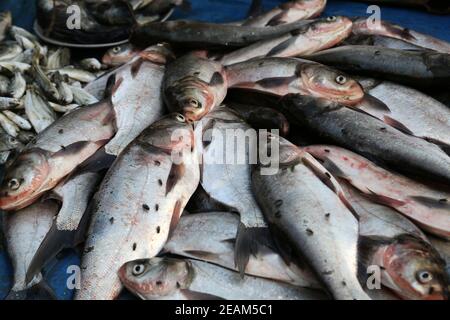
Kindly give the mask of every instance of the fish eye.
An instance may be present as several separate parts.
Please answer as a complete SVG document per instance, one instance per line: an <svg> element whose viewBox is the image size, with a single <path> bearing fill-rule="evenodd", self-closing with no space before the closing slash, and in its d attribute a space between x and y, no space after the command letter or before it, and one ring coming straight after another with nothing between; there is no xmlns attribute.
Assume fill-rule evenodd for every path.
<svg viewBox="0 0 450 320"><path fill-rule="evenodd" d="M336 77L335 81L339 84L341 84L341 85L346 83L347 82L347 78L345 76L341 75L340 75Z"/></svg>
<svg viewBox="0 0 450 320"><path fill-rule="evenodd" d="M116 46L118 47L115 47L112 49L113 53L119 53L121 51L121 47L120 46Z"/></svg>
<svg viewBox="0 0 450 320"><path fill-rule="evenodd" d="M15 190L19 189L20 185L20 184L19 180L15 179L15 178L8 180L8 188L12 190Z"/></svg>
<svg viewBox="0 0 450 320"><path fill-rule="evenodd" d="M184 123L186 120L184 116L180 114L177 114L176 117L176 119L180 122Z"/></svg>
<svg viewBox="0 0 450 320"><path fill-rule="evenodd" d="M418 272L417 272L416 276L418 281L423 284L425 284L429 282L433 279L433 277L431 273L425 270L423 270Z"/></svg>
<svg viewBox="0 0 450 320"><path fill-rule="evenodd" d="M17 144L17 140L13 137L9 137L8 139L9 143L13 144Z"/></svg>
<svg viewBox="0 0 450 320"><path fill-rule="evenodd" d="M141 275L144 271L145 270L145 266L142 264L136 264L133 268L132 270L132 274L136 276L137 276Z"/></svg>
<svg viewBox="0 0 450 320"><path fill-rule="evenodd" d="M325 19L329 22L333 22L337 20L337 17L335 16L330 16Z"/></svg>

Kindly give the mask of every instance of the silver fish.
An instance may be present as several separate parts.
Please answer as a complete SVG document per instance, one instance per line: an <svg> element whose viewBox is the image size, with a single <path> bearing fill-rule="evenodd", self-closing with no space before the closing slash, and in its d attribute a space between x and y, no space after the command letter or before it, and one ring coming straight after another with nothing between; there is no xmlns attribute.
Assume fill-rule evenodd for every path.
<svg viewBox="0 0 450 320"><path fill-rule="evenodd" d="M71 91L73 96L73 100L76 104L81 106L88 105L95 103L99 101L96 97L93 96L83 88L81 88L71 85L67 86Z"/></svg>
<svg viewBox="0 0 450 320"><path fill-rule="evenodd" d="M3 113L6 116L20 128L25 130L29 130L33 128L32 127L28 120L21 116L13 112L8 110L4 110Z"/></svg>
<svg viewBox="0 0 450 320"><path fill-rule="evenodd" d="M19 99L6 97L0 97L0 110L5 110L13 108L19 106L21 102L20 101Z"/></svg>
<svg viewBox="0 0 450 320"><path fill-rule="evenodd" d="M31 72L32 72L34 80L35 80L38 85L46 95L50 98L55 101L59 101L61 98L60 94L55 84L51 82L50 78L47 75L43 70L39 64L39 62L35 56L34 59Z"/></svg>
<svg viewBox="0 0 450 320"><path fill-rule="evenodd" d="M120 269L119 275L123 283L132 293L145 300L182 300L228 299L237 300L320 300L327 299L325 294L315 290L293 286L265 279L248 276L244 279L240 278L239 273L204 262L186 259L187 260L163 257L129 262Z"/></svg>
<svg viewBox="0 0 450 320"><path fill-rule="evenodd" d="M20 130L20 128L12 121L5 115L4 116L3 112L0 112L0 125L7 133L13 137L17 137L18 134Z"/></svg>
<svg viewBox="0 0 450 320"><path fill-rule="evenodd" d="M9 89L9 93L13 98L18 99L23 98L21 97L25 94L26 88L26 81L22 74L22 73L16 71L14 74L14 77L10 84Z"/></svg>
<svg viewBox="0 0 450 320"><path fill-rule="evenodd" d="M18 43L12 42L6 42L4 43L0 43L0 61L5 61L12 60L16 57L21 53L22 53L22 47L17 44Z"/></svg>
<svg viewBox="0 0 450 320"><path fill-rule="evenodd" d="M46 68L51 70L55 69L59 69L64 67L70 64L71 57L71 53L69 49L61 47L54 51L49 54L48 57L47 61Z"/></svg>
<svg viewBox="0 0 450 320"><path fill-rule="evenodd" d="M61 75L66 75L70 78L84 83L88 83L96 79L97 77L92 73L88 71L76 68L73 66L65 66L65 67L55 70L51 70L50 72L58 71Z"/></svg>
<svg viewBox="0 0 450 320"><path fill-rule="evenodd" d="M59 113L66 113L71 111L81 106L77 104L62 105L54 103L50 101L49 102L49 106L55 111Z"/></svg>
<svg viewBox="0 0 450 320"><path fill-rule="evenodd" d="M0 127L0 152L3 152L16 149L20 149L24 147L20 140L16 138L11 136L5 131Z"/></svg>
<svg viewBox="0 0 450 320"><path fill-rule="evenodd" d="M2 96L9 95L9 91L10 83L9 78L3 75L0 75L0 96Z"/></svg>
<svg viewBox="0 0 450 320"><path fill-rule="evenodd" d="M102 63L95 58L86 58L80 61L80 65L84 68L89 71L98 71L104 69Z"/></svg>
<svg viewBox="0 0 450 320"><path fill-rule="evenodd" d="M47 102L35 89L32 88L27 90L25 97L25 111L29 120L32 124L38 134L50 125L57 119L56 115Z"/></svg>
<svg viewBox="0 0 450 320"><path fill-rule="evenodd" d="M195 147L192 143L193 139L193 130L181 114L172 114L156 122L148 128L122 152L107 173L94 199L94 207L81 264L81 288L76 291L75 298L79 300L92 299L114 299L119 293L122 287L117 272L124 263L131 260L153 257L159 253L176 225L187 202L197 187L200 175ZM175 139L174 134L182 134L182 139Z"/></svg>

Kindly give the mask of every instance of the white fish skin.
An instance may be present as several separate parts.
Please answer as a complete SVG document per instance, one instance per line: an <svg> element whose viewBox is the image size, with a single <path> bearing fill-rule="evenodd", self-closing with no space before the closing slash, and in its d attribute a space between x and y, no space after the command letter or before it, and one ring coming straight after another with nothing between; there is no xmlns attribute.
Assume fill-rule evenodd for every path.
<svg viewBox="0 0 450 320"><path fill-rule="evenodd" d="M20 128L26 130L31 130L32 128L31 123L30 125L29 121L13 112L12 112L8 110L4 110L3 113L6 116L12 121Z"/></svg>
<svg viewBox="0 0 450 320"><path fill-rule="evenodd" d="M240 220L237 215L229 212L206 212L193 214L183 215L176 229L164 248L164 252L213 263L228 269L238 271L234 262L234 243ZM322 288L313 272L306 266L298 267L292 262L288 267L279 254L269 247L263 247L262 250L255 255L251 255L245 272L247 275L251 275L279 281L302 287L315 288Z"/></svg>
<svg viewBox="0 0 450 320"><path fill-rule="evenodd" d="M6 97L0 97L0 110L4 110L13 108L19 106L21 102L19 99Z"/></svg>
<svg viewBox="0 0 450 320"><path fill-rule="evenodd" d="M15 72L13 80L11 81L9 89L9 93L12 97L16 99L20 99L25 93L26 89L26 81L23 76L21 72Z"/></svg>
<svg viewBox="0 0 450 320"><path fill-rule="evenodd" d="M20 130L18 126L6 116L1 112L0 113L0 126L10 135L14 137L17 137Z"/></svg>
<svg viewBox="0 0 450 320"><path fill-rule="evenodd" d="M244 279L240 278L239 273L205 262L195 260L167 258L155 258L147 260L127 263L119 272L121 278L127 288L141 298L148 300L202 300L208 297L212 299L241 300L320 300L327 299L326 294L316 290L298 287L266 279L248 276ZM158 287L158 283L163 284Z"/></svg>
<svg viewBox="0 0 450 320"><path fill-rule="evenodd" d="M81 82L88 83L95 80L97 77L92 73L88 71L76 68L72 66L66 66L66 67L55 70L50 70L50 72L58 71L59 73L63 75L67 75L68 77Z"/></svg>
<svg viewBox="0 0 450 320"><path fill-rule="evenodd" d="M41 242L50 228L54 217L58 210L57 202L51 201L38 202L26 208L16 212L5 215L5 233L8 250L14 269L14 284L11 290L17 292L24 290L39 282L43 277L39 274L28 285L25 280L26 271L33 257Z"/></svg>
<svg viewBox="0 0 450 320"><path fill-rule="evenodd" d="M31 65L26 63L15 61L0 61L0 70L3 68L7 70L12 73L16 71L18 71L22 73L26 72L31 69Z"/></svg>
<svg viewBox="0 0 450 320"><path fill-rule="evenodd" d="M45 129L54 122L57 118L54 112L49 106L46 100L41 97L34 89L30 89L26 91L25 100L25 111L29 120L32 124L37 133L39 133Z"/></svg>
<svg viewBox="0 0 450 320"><path fill-rule="evenodd" d="M122 265L128 261L153 257L160 252L167 240L170 232L174 229L187 202L198 186L200 174L195 147L185 149L187 141L193 141L193 131L191 126L187 124L183 116L175 113L159 120L147 129L122 152L107 173L94 198L94 207L81 264L81 286L74 296L76 300L97 299L103 300L114 299L119 293L122 287L117 271ZM186 139L173 141L172 135L177 129L188 135ZM182 153L176 164L172 155Z"/></svg>
<svg viewBox="0 0 450 320"><path fill-rule="evenodd" d="M79 107L81 107L77 104L62 105L49 101L49 106L55 111L59 113L66 113L71 111Z"/></svg>
<svg viewBox="0 0 450 320"><path fill-rule="evenodd" d="M68 85L73 95L73 99L77 105L81 105L81 106L85 105L89 105L98 102L99 100L84 89L72 85Z"/></svg>
<svg viewBox="0 0 450 320"><path fill-rule="evenodd" d="M303 255L335 299L342 300L365 300L370 298L363 290L357 278L358 236L358 221L340 197L324 183L332 181L332 176L309 154L301 151L289 142L281 138L272 135L272 139L280 139L281 143L279 147L280 156L278 173L273 175L261 175L261 167L256 167L252 175L255 195L269 222L285 237L292 243L294 251ZM317 172L325 172L325 176L321 176Z"/></svg>

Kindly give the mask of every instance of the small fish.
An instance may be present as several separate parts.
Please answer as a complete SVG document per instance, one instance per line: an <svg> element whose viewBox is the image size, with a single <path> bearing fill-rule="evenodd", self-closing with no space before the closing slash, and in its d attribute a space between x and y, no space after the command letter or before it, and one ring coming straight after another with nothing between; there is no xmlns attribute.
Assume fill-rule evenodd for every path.
<svg viewBox="0 0 450 320"><path fill-rule="evenodd" d="M5 110L13 108L19 106L20 104L21 103L19 99L7 97L0 97L0 110Z"/></svg>
<svg viewBox="0 0 450 320"><path fill-rule="evenodd" d="M30 40L35 42L39 42L39 39L34 35L28 31L23 28L16 26L11 26L10 31L11 35L14 37L18 35L26 38Z"/></svg>
<svg viewBox="0 0 450 320"><path fill-rule="evenodd" d="M0 96L10 95L9 94L10 82L9 78L3 75L0 75Z"/></svg>
<svg viewBox="0 0 450 320"><path fill-rule="evenodd" d="M108 66L119 66L124 64L130 61L134 57L139 54L141 50L129 43L127 43L110 49L106 52L102 59L102 63Z"/></svg>
<svg viewBox="0 0 450 320"><path fill-rule="evenodd" d="M45 94L49 98L55 101L60 101L61 97L59 92L55 84L51 82L50 78L47 75L42 69L37 60L36 56L35 56L32 67L32 71L33 77L36 82Z"/></svg>
<svg viewBox="0 0 450 320"><path fill-rule="evenodd" d="M50 53L48 56L46 67L48 70L60 69L69 65L70 65L71 57L71 53L69 49L67 48L61 47L56 50Z"/></svg>
<svg viewBox="0 0 450 320"><path fill-rule="evenodd" d="M57 118L54 112L49 106L48 102L40 95L36 89L31 88L27 90L25 97L25 111L29 120L32 124L37 133L39 133L53 123Z"/></svg>
<svg viewBox="0 0 450 320"><path fill-rule="evenodd" d="M5 73L13 75L12 74L16 71L20 71L18 72L24 73L31 69L31 65L26 63L15 61L0 61L0 73Z"/></svg>
<svg viewBox="0 0 450 320"><path fill-rule="evenodd" d="M22 47L16 43L14 42L3 42L5 43L0 43L0 61L5 61L12 60L16 57L21 53L22 53Z"/></svg>
<svg viewBox="0 0 450 320"><path fill-rule="evenodd" d="M55 84L55 86L59 94L59 102L60 102L66 105L72 103L74 99L74 96L72 90L70 86L66 81L68 79L64 79L64 75L63 77L59 72L57 72L52 75L52 80Z"/></svg>
<svg viewBox="0 0 450 320"><path fill-rule="evenodd" d="M66 113L71 111L81 106L77 104L62 105L55 103L49 101L49 106L55 111L59 113Z"/></svg>
<svg viewBox="0 0 450 320"><path fill-rule="evenodd" d="M326 299L326 295L316 290L302 288L265 279L248 276L243 282L238 273L212 264L196 260L172 258L165 257L161 258L157 257L151 259L131 261L122 266L119 271L120 278L127 289L142 299L147 300L220 300L224 299L243 300L321 300Z"/></svg>
<svg viewBox="0 0 450 320"><path fill-rule="evenodd" d="M0 126L0 152L10 151L11 150L18 149L22 149L23 145L20 140L16 138L11 136L5 131Z"/></svg>
<svg viewBox="0 0 450 320"><path fill-rule="evenodd" d="M0 125L9 135L13 137L17 137L20 130L20 129L17 125L1 112L0 113Z"/></svg>
<svg viewBox="0 0 450 320"><path fill-rule="evenodd" d="M68 85L68 89L72 92L73 98L73 102L74 100L75 104L81 106L93 104L98 102L99 100L84 89L72 85Z"/></svg>
<svg viewBox="0 0 450 320"><path fill-rule="evenodd" d="M15 113L8 110L5 110L1 112L6 116L20 128L24 130L30 130L33 128L32 127L28 120L27 120L23 117L18 115Z"/></svg>
<svg viewBox="0 0 450 320"><path fill-rule="evenodd" d="M20 99L25 94L26 88L26 81L21 72L16 71L14 74L14 77L11 82L9 88L9 92L10 96L16 99Z"/></svg>
<svg viewBox="0 0 450 320"><path fill-rule="evenodd" d="M10 28L12 25L12 17L11 12L7 11L5 11L0 13L0 42L4 40L8 33Z"/></svg>
<svg viewBox="0 0 450 320"><path fill-rule="evenodd" d="M86 58L80 61L80 65L85 69L89 71L99 71L103 69L104 69L104 67L100 61L99 61L95 58Z"/></svg>
<svg viewBox="0 0 450 320"><path fill-rule="evenodd" d="M84 83L88 83L96 79L97 77L92 73L88 71L76 68L72 66L68 66L59 69L55 71L59 71L58 72L63 75L67 75L70 78Z"/></svg>

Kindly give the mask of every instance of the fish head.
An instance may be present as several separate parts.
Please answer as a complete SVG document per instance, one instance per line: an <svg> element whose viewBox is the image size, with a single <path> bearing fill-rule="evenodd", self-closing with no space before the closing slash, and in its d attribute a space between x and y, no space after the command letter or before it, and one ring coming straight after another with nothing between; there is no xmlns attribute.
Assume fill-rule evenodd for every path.
<svg viewBox="0 0 450 320"><path fill-rule="evenodd" d="M158 43L147 48L141 51L139 54L140 57L148 61L152 62L156 64L164 65L176 59L176 58L168 43Z"/></svg>
<svg viewBox="0 0 450 320"><path fill-rule="evenodd" d="M25 207L33 202L39 195L36 191L40 189L46 180L49 173L49 165L47 159L46 153L38 149L34 149L19 155L17 159L13 162L11 166L7 168L5 177L0 188L0 208L4 210L16 210Z"/></svg>
<svg viewBox="0 0 450 320"><path fill-rule="evenodd" d="M322 37L332 37L336 39L334 43L330 43L329 46L333 46L341 41L350 35L352 28L352 22L349 18L341 16L330 16L324 19L316 20L318 21L310 24L308 32L312 36L316 35ZM336 37L337 34L340 37Z"/></svg>
<svg viewBox="0 0 450 320"><path fill-rule="evenodd" d="M186 260L163 257L165 258L156 257L151 259L137 260L126 263L120 269L118 274L124 286L132 292L142 297L144 296L148 299L155 299L170 296L180 289L185 289L189 287L194 275L194 273L190 262Z"/></svg>
<svg viewBox="0 0 450 320"><path fill-rule="evenodd" d="M314 96L324 98L345 105L354 105L363 99L364 95L363 89L358 82L346 74L323 65L312 63L300 64L300 74L301 80L309 93Z"/></svg>
<svg viewBox="0 0 450 320"><path fill-rule="evenodd" d="M409 236L405 236L398 239L386 248L384 255L384 273L388 278L389 282L394 284L394 289L398 294L404 298L418 300L447 300L449 296L449 280L445 270L445 263L432 246L422 240Z"/></svg>
<svg viewBox="0 0 450 320"><path fill-rule="evenodd" d="M109 66L118 66L126 63L132 59L138 52L136 48L134 48L131 44L127 43L119 46L114 47L108 50L107 51L102 58L102 63Z"/></svg>

